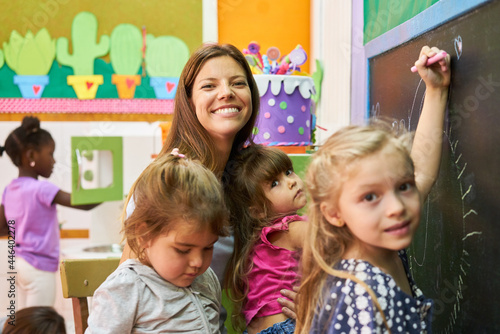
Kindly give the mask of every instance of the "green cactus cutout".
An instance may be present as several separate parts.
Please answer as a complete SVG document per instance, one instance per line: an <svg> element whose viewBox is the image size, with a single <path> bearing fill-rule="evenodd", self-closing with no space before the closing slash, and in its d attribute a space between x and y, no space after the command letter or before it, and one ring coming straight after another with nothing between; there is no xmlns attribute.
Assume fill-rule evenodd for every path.
<svg viewBox="0 0 500 334"><path fill-rule="evenodd" d="M146 58L146 72L151 77L179 77L190 55L189 49L185 42L178 38L173 36L162 36L155 38L149 35L147 39Z"/></svg>
<svg viewBox="0 0 500 334"><path fill-rule="evenodd" d="M110 58L113 69L116 74L125 75L135 75L138 73L142 60L142 35L140 29L131 24L118 24L111 33L110 44Z"/></svg>
<svg viewBox="0 0 500 334"><path fill-rule="evenodd" d="M24 38L16 30L12 30L10 37L9 42L3 42L3 46L5 54L5 60L7 64L12 70L16 72L17 63L19 50L21 49L24 42Z"/></svg>
<svg viewBox="0 0 500 334"><path fill-rule="evenodd" d="M5 53L5 60L8 66L19 75L47 75L49 72L55 57L55 48L56 44L55 40L51 38L50 34L46 28L42 28L35 36L29 29L24 37L15 30L11 32L9 42L4 42L3 46Z"/></svg>
<svg viewBox="0 0 500 334"><path fill-rule="evenodd" d="M109 37L106 35L102 35L99 43L96 43L97 35L97 20L94 14L87 12L81 12L75 16L72 25L72 38L73 54L69 56L68 49L68 39L64 37L60 37L57 41L57 61L62 64L72 67L75 75L94 75L94 62L95 58L103 56L107 54L109 50Z"/></svg>
<svg viewBox="0 0 500 334"><path fill-rule="evenodd" d="M4 58L2 50L0 50L0 68L2 68L4 64Z"/></svg>

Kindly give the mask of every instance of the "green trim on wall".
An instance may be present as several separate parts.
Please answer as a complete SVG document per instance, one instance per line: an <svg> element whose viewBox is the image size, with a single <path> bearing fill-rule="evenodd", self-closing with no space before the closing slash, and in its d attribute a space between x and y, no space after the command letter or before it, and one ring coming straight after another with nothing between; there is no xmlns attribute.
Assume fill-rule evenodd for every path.
<svg viewBox="0 0 500 334"><path fill-rule="evenodd" d="M426 0L412 1L390 0L364 0L364 44L379 36L397 26L405 22L440 0Z"/></svg>

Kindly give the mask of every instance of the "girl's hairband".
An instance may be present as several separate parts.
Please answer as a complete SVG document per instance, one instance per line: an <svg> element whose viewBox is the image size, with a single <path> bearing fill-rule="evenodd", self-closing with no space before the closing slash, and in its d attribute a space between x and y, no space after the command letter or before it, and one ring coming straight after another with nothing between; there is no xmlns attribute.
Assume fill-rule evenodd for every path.
<svg viewBox="0 0 500 334"><path fill-rule="evenodd" d="M185 155L180 153L179 154L179 150L178 148L174 148L171 153L171 155L176 156L180 158L185 158Z"/></svg>

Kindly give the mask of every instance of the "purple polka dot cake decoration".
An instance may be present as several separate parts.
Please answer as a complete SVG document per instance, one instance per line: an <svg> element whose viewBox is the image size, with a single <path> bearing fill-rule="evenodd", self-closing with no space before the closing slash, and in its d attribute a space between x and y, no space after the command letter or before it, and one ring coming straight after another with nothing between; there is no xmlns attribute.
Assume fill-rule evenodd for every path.
<svg viewBox="0 0 500 334"><path fill-rule="evenodd" d="M312 127L312 116L311 111L312 101L311 96L316 93L313 79L299 69L306 61L308 56L300 44L288 54L282 56L278 48L271 46L263 56L260 52L260 45L253 40L243 52L250 66L259 90L260 100L260 109L254 129L254 142L260 144L271 146L307 146L312 145L311 139Z"/></svg>
<svg viewBox="0 0 500 334"><path fill-rule="evenodd" d="M311 95L315 93L314 83L311 77L299 75L276 75L256 74L254 77L257 84L261 100L260 110L254 130L254 142L269 146L307 146L312 145L311 138L311 124L312 120L311 109L312 102Z"/></svg>

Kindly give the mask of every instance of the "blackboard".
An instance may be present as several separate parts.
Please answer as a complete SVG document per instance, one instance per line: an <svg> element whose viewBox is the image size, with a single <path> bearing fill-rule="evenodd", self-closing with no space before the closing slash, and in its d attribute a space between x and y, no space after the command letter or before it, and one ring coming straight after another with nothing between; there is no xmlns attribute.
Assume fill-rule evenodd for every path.
<svg viewBox="0 0 500 334"><path fill-rule="evenodd" d="M368 59L368 83L370 116L387 116L396 118L395 126L401 126L414 130L418 121L426 86L417 74L410 71L423 45L435 45L447 51L452 57L452 80L448 105L448 112L439 177L424 206L421 224L409 253L412 271L417 284L427 297L433 298L435 303L433 329L434 333L500 333L500 99L500 2L494 1L480 6L392 49Z"/></svg>

